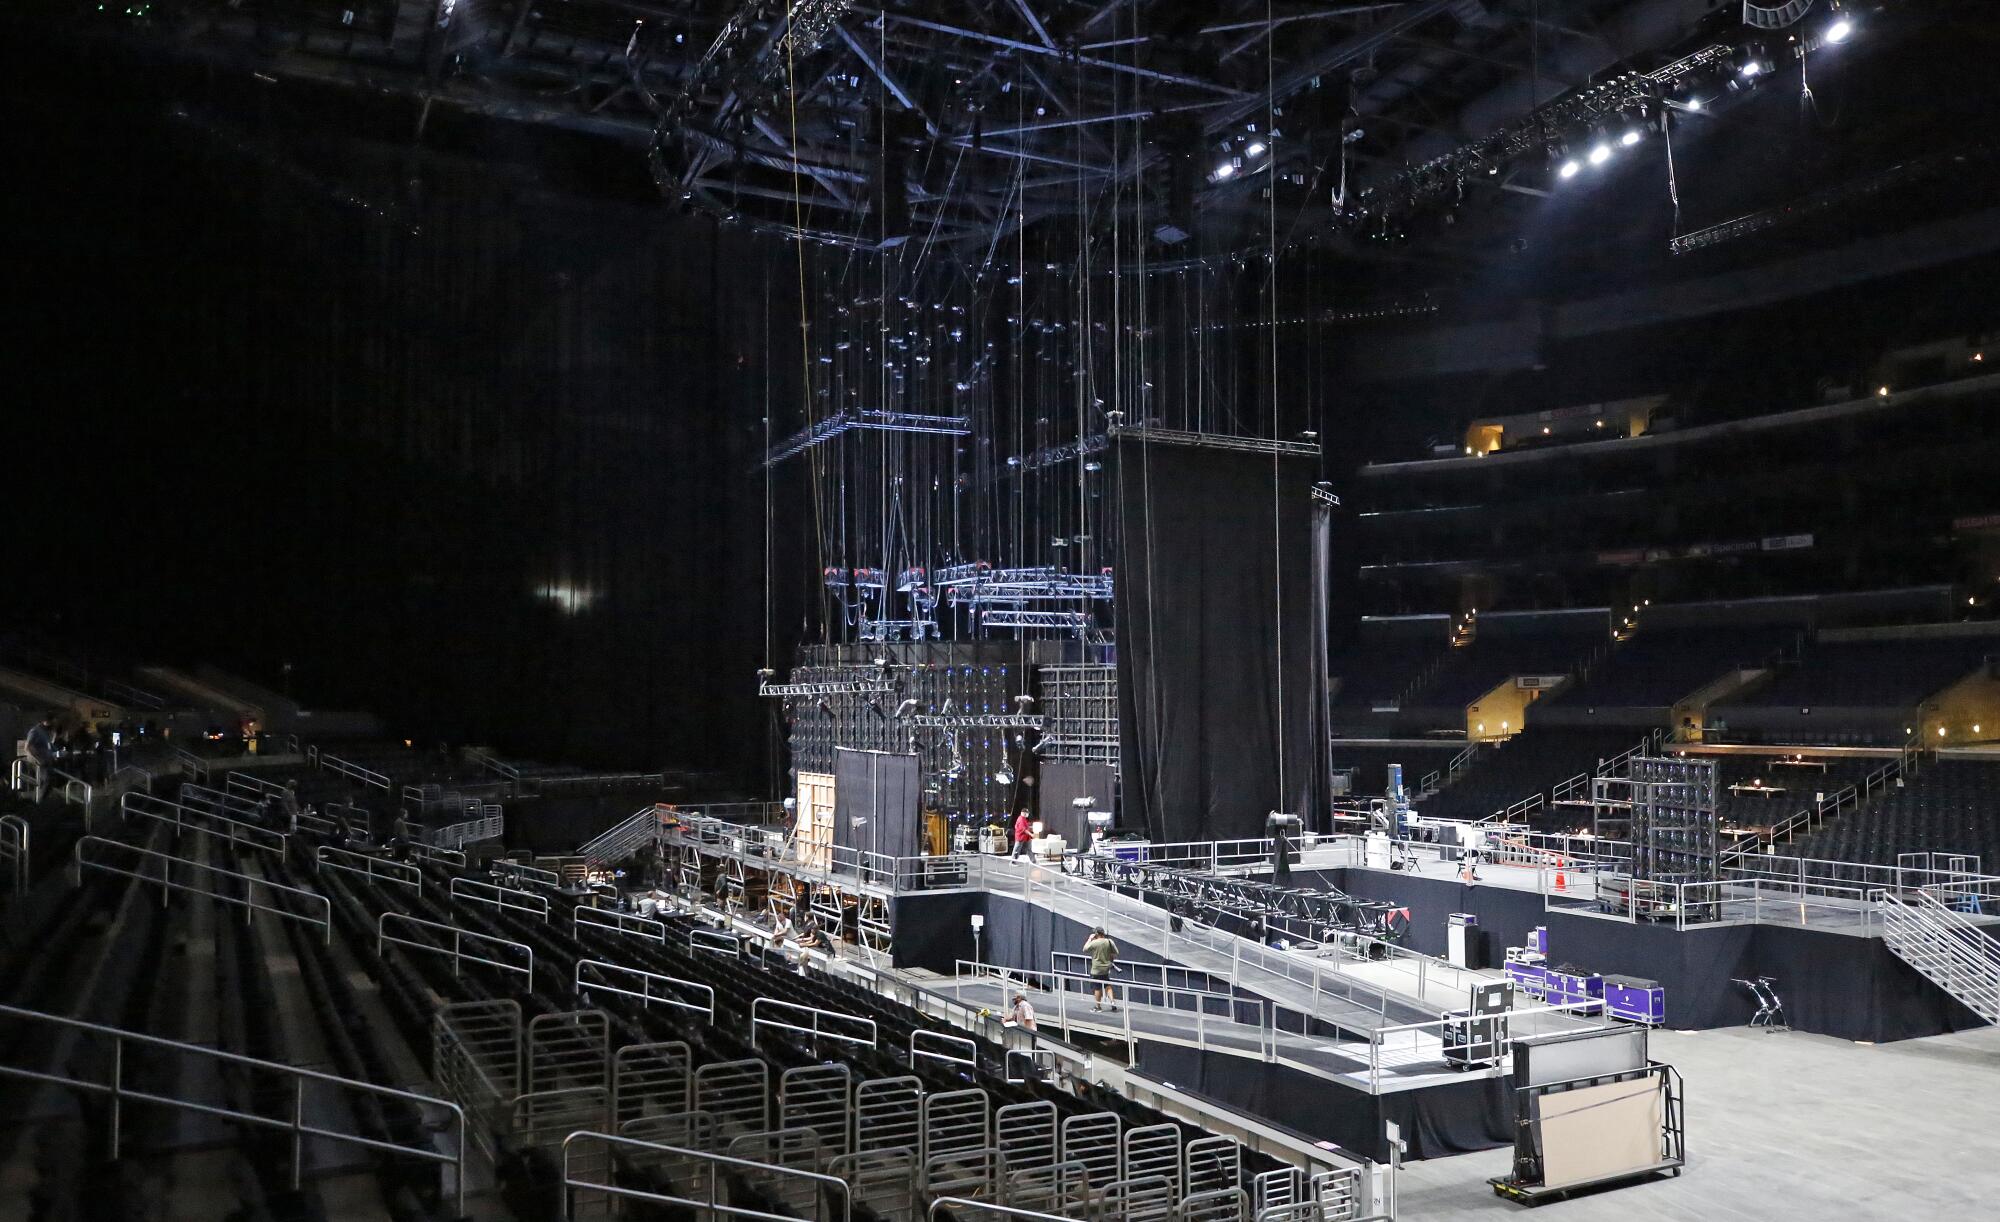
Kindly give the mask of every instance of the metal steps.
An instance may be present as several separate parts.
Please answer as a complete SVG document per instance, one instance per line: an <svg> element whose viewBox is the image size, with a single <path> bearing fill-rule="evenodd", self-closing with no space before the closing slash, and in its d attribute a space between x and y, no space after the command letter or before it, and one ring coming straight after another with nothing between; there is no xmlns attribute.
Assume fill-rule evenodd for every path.
<svg viewBox="0 0 2000 1222"><path fill-rule="evenodd" d="M1900 895L1885 890L1875 893L1874 904L1881 919L1886 943L1892 952L1988 1023L2000 1023L2000 946L1983 927L1955 909L1940 892L1950 893L1949 885L1926 888Z"/></svg>

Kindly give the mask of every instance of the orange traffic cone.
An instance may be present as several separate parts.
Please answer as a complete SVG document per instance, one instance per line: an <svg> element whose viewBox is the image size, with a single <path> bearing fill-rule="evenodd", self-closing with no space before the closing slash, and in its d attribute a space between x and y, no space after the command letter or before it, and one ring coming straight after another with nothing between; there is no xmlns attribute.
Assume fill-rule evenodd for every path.
<svg viewBox="0 0 2000 1222"><path fill-rule="evenodd" d="M1566 892L1567 888L1566 880L1566 876L1563 868L1559 866L1555 874L1554 889L1557 892Z"/></svg>

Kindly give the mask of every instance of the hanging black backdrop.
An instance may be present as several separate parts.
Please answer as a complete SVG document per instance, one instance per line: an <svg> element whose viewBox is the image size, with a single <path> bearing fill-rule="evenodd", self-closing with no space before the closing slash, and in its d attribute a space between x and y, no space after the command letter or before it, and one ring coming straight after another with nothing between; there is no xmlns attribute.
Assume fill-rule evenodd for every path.
<svg viewBox="0 0 2000 1222"><path fill-rule="evenodd" d="M1325 799L1314 744L1323 741L1313 609L1310 487L1316 468L1311 460L1122 439L1114 449L1121 543L1117 590L1123 788L1120 824L1165 841L1262 836L1267 812L1280 809L1317 821Z"/></svg>

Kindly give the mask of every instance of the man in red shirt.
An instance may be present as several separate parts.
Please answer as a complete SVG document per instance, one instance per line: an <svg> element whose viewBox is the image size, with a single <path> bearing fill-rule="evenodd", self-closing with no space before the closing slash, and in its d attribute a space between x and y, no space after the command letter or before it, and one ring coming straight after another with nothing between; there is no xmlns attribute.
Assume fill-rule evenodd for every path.
<svg viewBox="0 0 2000 1222"><path fill-rule="evenodd" d="M1017 814L1013 827L1013 847L1012 859L1017 860L1030 855L1030 843L1033 837L1031 823L1028 813L1024 810Z"/></svg>

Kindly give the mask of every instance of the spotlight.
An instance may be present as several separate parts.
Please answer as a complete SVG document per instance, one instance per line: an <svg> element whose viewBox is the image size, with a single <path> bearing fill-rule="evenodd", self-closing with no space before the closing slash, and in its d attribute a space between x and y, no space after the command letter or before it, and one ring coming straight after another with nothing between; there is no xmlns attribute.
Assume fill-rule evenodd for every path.
<svg viewBox="0 0 2000 1222"><path fill-rule="evenodd" d="M1581 169L1580 163L1574 159L1570 159L1563 162L1558 172L1560 177L1566 180L1574 177Z"/></svg>
<svg viewBox="0 0 2000 1222"><path fill-rule="evenodd" d="M993 779L994 783L1004 786L1010 786L1014 783L1014 779L1013 775L1004 769L993 773Z"/></svg>
<svg viewBox="0 0 2000 1222"><path fill-rule="evenodd" d="M1701 99L1697 98L1689 98L1685 104L1685 108L1690 112L1698 113L1702 111L1703 107L1703 103Z"/></svg>
<svg viewBox="0 0 2000 1222"><path fill-rule="evenodd" d="M1592 147L1588 155L1588 161L1593 166L1601 166L1607 162L1612 155L1612 147L1607 143L1600 143Z"/></svg>
<svg viewBox="0 0 2000 1222"><path fill-rule="evenodd" d="M1741 77L1745 79L1753 79L1761 74L1766 68L1760 60L1751 59L1744 64L1739 71Z"/></svg>
<svg viewBox="0 0 2000 1222"><path fill-rule="evenodd" d="M1246 155L1253 157L1261 156L1266 150L1266 145L1260 141L1254 141L1247 146L1245 150Z"/></svg>
<svg viewBox="0 0 2000 1222"><path fill-rule="evenodd" d="M1838 44L1847 40L1853 32L1854 27L1851 21L1844 16L1839 16L1826 30L1824 40L1831 44Z"/></svg>
<svg viewBox="0 0 2000 1222"><path fill-rule="evenodd" d="M1236 168L1232 162L1226 162L1217 166L1213 176L1218 180L1225 180L1233 176Z"/></svg>
<svg viewBox="0 0 2000 1222"><path fill-rule="evenodd" d="M1626 147L1637 145L1642 140L1642 133L1637 126L1626 130L1620 138L1620 144Z"/></svg>

